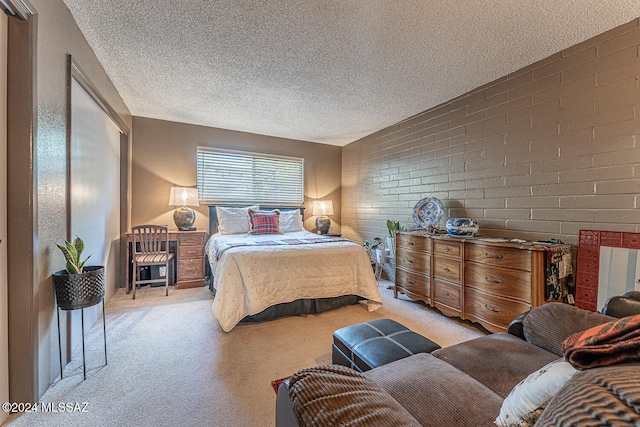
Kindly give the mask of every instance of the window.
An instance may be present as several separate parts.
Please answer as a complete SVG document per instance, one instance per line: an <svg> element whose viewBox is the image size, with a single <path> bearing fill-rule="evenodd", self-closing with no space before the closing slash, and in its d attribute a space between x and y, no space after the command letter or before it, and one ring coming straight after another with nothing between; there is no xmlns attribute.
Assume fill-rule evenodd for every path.
<svg viewBox="0 0 640 427"><path fill-rule="evenodd" d="M197 147L197 179L200 202L211 204L223 203L228 204L238 204L257 203L278 206L301 206L304 201L304 159L300 158L218 149L203 147Z"/></svg>

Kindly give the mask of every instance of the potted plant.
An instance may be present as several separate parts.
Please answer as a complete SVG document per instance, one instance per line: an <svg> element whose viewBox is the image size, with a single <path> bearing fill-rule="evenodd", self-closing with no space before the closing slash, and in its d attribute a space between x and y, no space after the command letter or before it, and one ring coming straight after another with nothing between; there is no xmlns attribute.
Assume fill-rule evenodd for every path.
<svg viewBox="0 0 640 427"><path fill-rule="evenodd" d="M57 304L62 310L73 310L88 307L96 304L102 300L104 296L104 266L84 266L90 255L82 261L82 254L84 250L84 242L80 237L76 237L72 243L65 240L64 245L57 244L58 248L62 251L66 262L66 270L57 271L53 275L53 280Z"/></svg>
<svg viewBox="0 0 640 427"><path fill-rule="evenodd" d="M389 237L387 237L387 244L391 257L395 257L395 241L396 233L402 229L400 222L396 221L387 220L387 226L389 234Z"/></svg>
<svg viewBox="0 0 640 427"><path fill-rule="evenodd" d="M380 264L384 262L384 243L381 237L375 237L370 241L365 239L364 246L368 254L374 268L377 261ZM375 260L373 256L375 250Z"/></svg>

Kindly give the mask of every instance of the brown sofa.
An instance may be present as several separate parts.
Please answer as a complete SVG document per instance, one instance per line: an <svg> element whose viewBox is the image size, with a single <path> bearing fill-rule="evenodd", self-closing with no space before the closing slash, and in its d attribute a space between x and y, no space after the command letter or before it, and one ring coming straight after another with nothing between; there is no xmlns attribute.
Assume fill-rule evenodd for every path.
<svg viewBox="0 0 640 427"><path fill-rule="evenodd" d="M337 425L372 426L377 425L422 426L493 426L507 396L521 381L520 392L528 386L523 380L549 363L562 358L562 343L570 335L613 320L610 316L586 311L565 304L551 303L537 308L516 319L507 333L497 333L437 350L430 354L417 354L362 373L337 365L326 365L301 371L280 386L277 399L276 427ZM572 376L536 415L536 426L561 426L640 425L640 363L632 362L574 372Z"/></svg>

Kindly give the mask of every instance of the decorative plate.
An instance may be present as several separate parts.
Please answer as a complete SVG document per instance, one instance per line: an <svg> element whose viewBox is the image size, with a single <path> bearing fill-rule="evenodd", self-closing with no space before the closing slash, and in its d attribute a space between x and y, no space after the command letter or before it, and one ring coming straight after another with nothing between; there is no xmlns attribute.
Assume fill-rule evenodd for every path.
<svg viewBox="0 0 640 427"><path fill-rule="evenodd" d="M412 218L417 225L423 228L428 228L437 225L441 219L444 213L444 206L440 199L433 197L427 197L420 200L414 207Z"/></svg>

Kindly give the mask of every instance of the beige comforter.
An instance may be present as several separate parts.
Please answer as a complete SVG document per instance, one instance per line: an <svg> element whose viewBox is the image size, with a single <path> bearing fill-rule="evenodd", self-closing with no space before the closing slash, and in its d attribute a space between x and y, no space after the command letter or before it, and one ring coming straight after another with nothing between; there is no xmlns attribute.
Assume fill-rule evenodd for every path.
<svg viewBox="0 0 640 427"><path fill-rule="evenodd" d="M318 238L315 234L307 232L294 232L281 235L213 235L207 245L207 251L213 275L215 294L212 310L223 330L229 331L245 316L256 314L273 305L306 298L327 298L345 295L357 295L367 300L367 308L371 311L378 309L382 304L375 279L367 253L360 245L350 241L331 242L295 245L265 245L251 246L252 243L282 239L309 239ZM226 242L248 246L225 247L225 245L214 245L212 239L222 239ZM214 254L214 246L226 248L221 252Z"/></svg>

